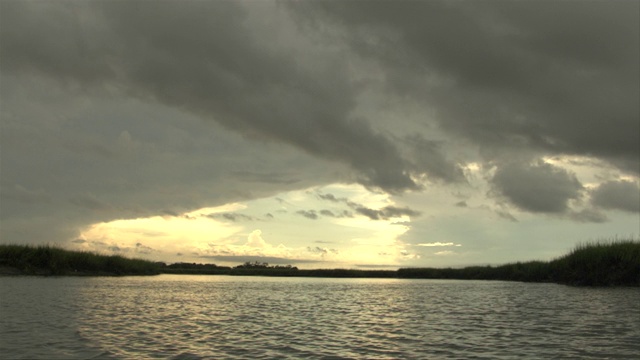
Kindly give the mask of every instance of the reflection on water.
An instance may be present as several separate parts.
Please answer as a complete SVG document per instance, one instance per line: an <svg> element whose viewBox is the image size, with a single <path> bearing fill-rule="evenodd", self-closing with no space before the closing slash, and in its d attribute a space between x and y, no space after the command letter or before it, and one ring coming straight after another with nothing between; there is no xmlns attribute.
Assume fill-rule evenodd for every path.
<svg viewBox="0 0 640 360"><path fill-rule="evenodd" d="M551 358L633 358L640 354L640 288L602 289L576 288L552 284L531 284L504 282L371 279L328 279L162 275L157 277L75 278L0 277L0 359L62 358L118 359L123 358L214 359L221 358L309 358L328 359L351 358Z"/></svg>

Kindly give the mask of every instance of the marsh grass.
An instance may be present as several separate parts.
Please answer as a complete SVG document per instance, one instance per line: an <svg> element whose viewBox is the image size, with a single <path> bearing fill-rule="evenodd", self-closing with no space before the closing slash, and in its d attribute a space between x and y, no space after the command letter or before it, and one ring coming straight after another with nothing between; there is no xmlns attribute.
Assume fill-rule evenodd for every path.
<svg viewBox="0 0 640 360"><path fill-rule="evenodd" d="M17 270L17 273L35 275L151 275L160 273L160 265L151 261L127 258L117 255L103 255L87 252L66 250L58 247L46 245L35 246L23 245L0 245L0 266Z"/></svg>
<svg viewBox="0 0 640 360"><path fill-rule="evenodd" d="M640 286L640 242L629 240L618 241L614 240L585 243L578 246L568 254L552 261L550 265L555 281L569 284L599 286L616 285L621 284L635 286Z"/></svg>
<svg viewBox="0 0 640 360"><path fill-rule="evenodd" d="M461 268L403 268L396 271L382 270L326 269L305 270L287 267L219 267L212 264L187 264L181 263L170 265L115 255L101 255L93 253L67 250L52 246L0 245L0 269L13 269L15 274L44 275L152 275L161 273L184 274L200 274L280 276L327 277L372 277L395 278L452 279L485 280L501 280L531 282L551 282L574 285L591 286L640 286L640 240L613 240L592 242L581 244L567 254L549 262L539 261L518 262L497 266L476 266Z"/></svg>
<svg viewBox="0 0 640 360"><path fill-rule="evenodd" d="M640 242L632 240L613 240L586 243L579 245L569 253L549 262L535 261L511 263L499 266L477 266L458 269L446 268L404 268L398 270L398 277L405 278L452 279L487 280L502 280L532 282L553 282L573 285L596 286L640 286Z"/></svg>

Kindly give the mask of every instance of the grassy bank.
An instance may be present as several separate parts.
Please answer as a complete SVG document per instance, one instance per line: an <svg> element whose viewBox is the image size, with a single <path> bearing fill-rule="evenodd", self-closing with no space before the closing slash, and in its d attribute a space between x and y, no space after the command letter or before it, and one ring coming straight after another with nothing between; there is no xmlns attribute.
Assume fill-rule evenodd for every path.
<svg viewBox="0 0 640 360"><path fill-rule="evenodd" d="M72 251L50 246L0 245L0 267L6 274L27 275L151 275L160 273L160 268L158 264L153 262L139 259L132 259L115 255L107 256L88 252Z"/></svg>
<svg viewBox="0 0 640 360"><path fill-rule="evenodd" d="M519 262L496 266L477 266L462 268L403 268L396 271L386 270L322 269L299 269L288 266L268 266L268 264L248 263L233 268L211 264L198 264L178 263L169 265L144 260L127 258L120 256L108 256L85 252L71 251L49 246L0 245L0 273L10 274L45 275L150 275L163 273L170 274L205 274L209 275L311 277L382 278L462 279L475 280L498 280L532 282L552 282L564 284L584 286L640 286L640 241L620 241L588 243L577 247L570 253L548 262L539 261Z"/></svg>
<svg viewBox="0 0 640 360"><path fill-rule="evenodd" d="M447 268L404 268L398 270L398 277L403 278L499 280L534 282L552 282L573 285L596 286L640 286L640 242L629 240L626 241L598 242L580 245L568 254L549 262L535 261L514 263L498 266L480 266L457 269Z"/></svg>
<svg viewBox="0 0 640 360"><path fill-rule="evenodd" d="M628 241L618 241L614 242L603 242L581 245L568 254L550 262L549 266L552 273L552 280L555 282L579 285L601 286L612 285L621 285L640 286L640 242Z"/></svg>

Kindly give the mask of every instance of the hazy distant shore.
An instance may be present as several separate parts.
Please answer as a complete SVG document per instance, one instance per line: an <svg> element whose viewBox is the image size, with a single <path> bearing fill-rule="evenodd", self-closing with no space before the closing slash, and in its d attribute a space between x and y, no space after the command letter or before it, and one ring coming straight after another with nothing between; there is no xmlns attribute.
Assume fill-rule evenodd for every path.
<svg viewBox="0 0 640 360"><path fill-rule="evenodd" d="M289 266L270 266L264 263L247 263L234 267L217 266L213 264L200 264L178 263L168 265L164 263L138 259L132 259L115 255L107 256L87 252L71 251L49 246L0 245L0 275L10 276L27 275L52 276L114 276L137 275L178 274L200 274L241 276L328 277L451 279L480 280L499 280L533 282L547 282L583 286L640 286L640 242L631 240L591 243L577 247L570 253L548 262L538 261L520 262L497 266L477 266L461 268L403 268L396 270L313 269L299 269Z"/></svg>

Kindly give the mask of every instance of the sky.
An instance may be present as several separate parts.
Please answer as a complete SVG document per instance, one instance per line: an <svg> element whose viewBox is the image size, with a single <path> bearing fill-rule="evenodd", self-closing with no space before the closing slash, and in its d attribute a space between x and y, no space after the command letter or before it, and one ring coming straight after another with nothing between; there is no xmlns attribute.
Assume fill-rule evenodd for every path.
<svg viewBox="0 0 640 360"><path fill-rule="evenodd" d="M46 245L162 261L237 265L249 260L311 268L394 269L404 267L451 267L553 259L586 242L640 237L640 2L636 1L224 1L0 1L0 243Z"/></svg>

